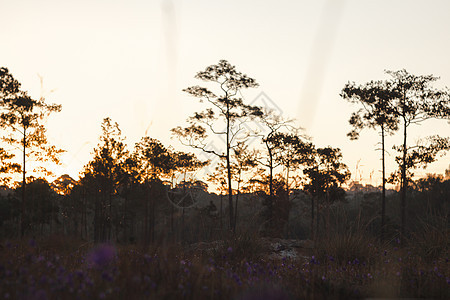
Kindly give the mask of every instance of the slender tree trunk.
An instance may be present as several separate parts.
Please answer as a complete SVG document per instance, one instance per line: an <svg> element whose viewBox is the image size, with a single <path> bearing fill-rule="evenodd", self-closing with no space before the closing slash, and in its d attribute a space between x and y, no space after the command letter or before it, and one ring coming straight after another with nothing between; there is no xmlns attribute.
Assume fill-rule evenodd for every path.
<svg viewBox="0 0 450 300"><path fill-rule="evenodd" d="M106 197L104 193L102 193L101 200L101 225L102 223L101 232L101 237L100 241L103 242L107 241L106 240L107 219L107 201Z"/></svg>
<svg viewBox="0 0 450 300"><path fill-rule="evenodd" d="M176 235L174 231L174 206L172 202L172 201L168 201L170 202L170 206L171 214L170 219L171 237L174 242L176 239ZM171 188L172 190L175 186L174 181L174 174L172 174L171 181ZM170 200L170 198L168 199Z"/></svg>
<svg viewBox="0 0 450 300"><path fill-rule="evenodd" d="M272 150L266 142L266 146L268 150L269 158L269 191L268 216L269 224L273 223L272 222L273 216L274 191L273 188L273 155Z"/></svg>
<svg viewBox="0 0 450 300"><path fill-rule="evenodd" d="M385 238L385 225L386 227L385 220L385 215L386 193L385 184L386 186L385 165L385 137L384 126L381 126L382 146L382 196L381 223L381 240L383 241Z"/></svg>
<svg viewBox="0 0 450 300"><path fill-rule="evenodd" d="M128 211L128 193L126 193L124 199L124 209L122 215L122 220L124 225L123 229L123 233L124 241L126 244L129 242L129 236L127 228L128 226L128 217L127 219Z"/></svg>
<svg viewBox="0 0 450 300"><path fill-rule="evenodd" d="M286 181L286 193L288 200L289 198L289 166L290 168L289 163L288 161L286 168L287 166Z"/></svg>
<svg viewBox="0 0 450 300"><path fill-rule="evenodd" d="M407 126L406 119L405 117L403 118L404 124L404 128L403 151L403 157L402 161L401 178L401 236L400 240L403 245L406 223L406 193L407 187L406 170L407 148Z"/></svg>
<svg viewBox="0 0 450 300"><path fill-rule="evenodd" d="M83 198L84 205L83 205L84 223L84 230L85 234L84 236L87 240L89 237L88 233L87 218L87 200L86 195L84 190L83 193L84 193Z"/></svg>
<svg viewBox="0 0 450 300"><path fill-rule="evenodd" d="M100 237L100 226L101 228L100 219L100 204L97 192L95 192L95 198L94 217L94 241L97 243L99 241Z"/></svg>
<svg viewBox="0 0 450 300"><path fill-rule="evenodd" d="M230 229L234 234L233 219L234 221L233 212L232 189L232 185L230 157L230 124L229 103L227 99L227 113L226 117L227 121L226 136L226 159L227 169L228 187L228 191L229 213L229 223Z"/></svg>
<svg viewBox="0 0 450 300"><path fill-rule="evenodd" d="M290 194L289 181L289 170L290 166L289 161L287 165L286 184L286 203L283 203L282 207L283 211L282 216L286 221L286 223L284 225L285 229L284 236L287 238L289 230L289 220L290 206L289 208L290 203L289 194Z"/></svg>
<svg viewBox="0 0 450 300"><path fill-rule="evenodd" d="M49 224L50 222L50 235L52 235L53 223L54 206L53 201L54 201L51 197L50 200L51 210ZM77 220L77 216L75 216L74 220ZM78 232L75 232L75 236L77 235L76 233ZM77 230L77 229L78 228L74 229Z"/></svg>
<svg viewBox="0 0 450 300"><path fill-rule="evenodd" d="M149 242L148 235L148 219L149 211L148 213L149 207L149 197L150 191L148 187L147 189L147 198L143 201L145 201L145 205L144 220L144 227L143 225L144 233L144 247L146 248L148 245L148 240Z"/></svg>
<svg viewBox="0 0 450 300"><path fill-rule="evenodd" d="M273 188L273 155L270 149L268 147L269 151L269 189L270 201L273 201L273 197L274 193Z"/></svg>
<svg viewBox="0 0 450 300"><path fill-rule="evenodd" d="M23 174L22 183L22 197L21 218L21 237L23 237L25 233L26 219L26 202L25 204L26 198L26 128L24 128L23 137L23 157L22 176Z"/></svg>
<svg viewBox="0 0 450 300"><path fill-rule="evenodd" d="M180 231L181 242L184 243L185 241L185 208L183 205L182 212L182 216L181 220L182 219Z"/></svg>
<svg viewBox="0 0 450 300"><path fill-rule="evenodd" d="M220 199L220 223L221 235L223 231L223 192L221 192Z"/></svg>
<svg viewBox="0 0 450 300"><path fill-rule="evenodd" d="M234 225L233 230L235 233L236 229L237 222L238 216L238 199L240 194L239 185L238 183L238 187L236 196L235 201L235 205L234 210L235 208L234 215Z"/></svg>
<svg viewBox="0 0 450 300"><path fill-rule="evenodd" d="M174 229L174 207L172 203L170 203L171 211L171 217L170 221L171 223L171 230L172 238L176 237L175 236Z"/></svg>
<svg viewBox="0 0 450 300"><path fill-rule="evenodd" d="M233 230L235 233L236 229L237 222L238 216L238 200L240 195L240 191L241 175L241 169L239 169L239 174L237 182L237 192L235 200L235 204L234 221L234 226Z"/></svg>
<svg viewBox="0 0 450 300"><path fill-rule="evenodd" d="M330 205L329 186L329 176L330 171L329 170L329 166L327 166L327 171L326 190L326 205L326 237L329 238L330 238Z"/></svg>
<svg viewBox="0 0 450 300"><path fill-rule="evenodd" d="M314 231L314 195L311 195L311 240L315 240Z"/></svg>
<svg viewBox="0 0 450 300"><path fill-rule="evenodd" d="M112 220L112 188L111 188L108 199L109 201L109 210L108 215L109 213L108 220L108 236L107 240L109 241L111 240L112 230L113 223Z"/></svg>
<svg viewBox="0 0 450 300"><path fill-rule="evenodd" d="M319 233L319 221L320 223L319 208L320 197L321 196L317 197L316 202L316 224L315 237L317 240Z"/></svg>
<svg viewBox="0 0 450 300"><path fill-rule="evenodd" d="M155 239L155 222L156 216L155 205L155 201L154 197L152 197L151 202L151 242L154 243Z"/></svg>

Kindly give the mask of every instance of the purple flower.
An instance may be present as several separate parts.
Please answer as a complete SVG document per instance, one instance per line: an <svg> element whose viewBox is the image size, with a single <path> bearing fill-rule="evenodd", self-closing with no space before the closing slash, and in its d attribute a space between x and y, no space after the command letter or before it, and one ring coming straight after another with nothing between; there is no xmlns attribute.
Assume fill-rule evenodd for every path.
<svg viewBox="0 0 450 300"><path fill-rule="evenodd" d="M116 257L117 253L115 247L111 245L105 244L103 244L92 250L88 255L88 261L93 264L97 266L102 267L107 265L113 261Z"/></svg>
<svg viewBox="0 0 450 300"><path fill-rule="evenodd" d="M237 273L233 273L232 276L233 278L240 287L242 284L241 280L238 274Z"/></svg>
<svg viewBox="0 0 450 300"><path fill-rule="evenodd" d="M31 247L35 247L36 245L36 243L34 239L30 239L29 242L29 246Z"/></svg>
<svg viewBox="0 0 450 300"><path fill-rule="evenodd" d="M233 250L233 248L231 246L227 248L227 252L231 253Z"/></svg>

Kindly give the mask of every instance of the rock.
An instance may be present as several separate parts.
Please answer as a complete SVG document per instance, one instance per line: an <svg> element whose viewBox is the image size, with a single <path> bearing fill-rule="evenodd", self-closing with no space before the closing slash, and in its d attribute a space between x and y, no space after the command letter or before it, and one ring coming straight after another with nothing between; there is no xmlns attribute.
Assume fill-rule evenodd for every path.
<svg viewBox="0 0 450 300"><path fill-rule="evenodd" d="M308 260L309 258L308 253L310 249L313 249L314 245L312 241L308 240L283 239L277 238L263 238L262 242L266 251L265 257L270 260L281 260L285 259L294 260Z"/></svg>
<svg viewBox="0 0 450 300"><path fill-rule="evenodd" d="M309 240L284 239L276 238L261 238L260 241L261 245L262 259L267 260L278 261L286 259L296 261L309 261L311 253L311 251L314 247L313 241ZM207 242L201 242L189 245L186 250L187 252L196 253L201 255L212 256L222 249L223 251L224 241L218 240L219 241Z"/></svg>

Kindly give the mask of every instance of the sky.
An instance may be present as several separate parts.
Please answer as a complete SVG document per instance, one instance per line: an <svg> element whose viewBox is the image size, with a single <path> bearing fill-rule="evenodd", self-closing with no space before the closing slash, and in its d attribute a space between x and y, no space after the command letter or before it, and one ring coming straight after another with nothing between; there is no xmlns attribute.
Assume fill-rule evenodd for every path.
<svg viewBox="0 0 450 300"><path fill-rule="evenodd" d="M194 78L196 73L224 58L240 71L255 79L260 87L242 91L245 102L267 106L276 110L286 118L293 118L318 147L330 146L342 148L344 162L348 165L354 179L375 185L380 184L380 152L376 151L379 137L375 130L366 129L358 141L350 141L346 135L349 130L348 118L358 107L348 103L338 95L348 80L358 83L389 78L383 71L404 69L415 75L433 74L441 78L434 85L440 88L450 85L450 0L373 0L271 1L231 0L227 1L187 0L103 0L87 1L27 0L4 1L0 2L0 34L2 38L0 50L0 66L6 67L33 97L45 96L47 102L62 104L62 111L49 117L47 125L50 142L67 151L62 157L62 165L53 169L56 175L68 174L75 178L92 156L93 147L97 146L102 118L110 117L119 124L130 148L146 134L176 149L185 150L176 139L171 139L170 129L185 124L186 117L203 107L181 90L186 87L202 83ZM449 122L432 120L410 128L408 143L432 134L450 135ZM444 173L450 162L448 154L424 170L415 171L420 176L429 173ZM386 138L388 149L401 142L401 134ZM389 150L387 160L387 172L395 169L394 152Z"/></svg>

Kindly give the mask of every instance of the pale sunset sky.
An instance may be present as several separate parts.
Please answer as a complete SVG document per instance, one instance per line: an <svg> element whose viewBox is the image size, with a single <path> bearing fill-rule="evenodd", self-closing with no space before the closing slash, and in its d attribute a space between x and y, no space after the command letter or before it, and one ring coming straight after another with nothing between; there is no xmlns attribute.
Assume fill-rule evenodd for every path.
<svg viewBox="0 0 450 300"><path fill-rule="evenodd" d="M69 1L53 0L1 0L0 5L0 66L6 67L33 97L44 95L48 102L62 104L62 111L51 116L47 124L50 142L67 151L62 157L62 165L54 169L56 175L68 174L76 178L84 165L92 158L92 150L97 145L102 119L108 116L119 123L130 149L146 134L180 150L192 150L181 147L177 139L171 139L170 128L185 124L186 118L203 107L181 90L187 86L204 83L194 79L195 73L224 58L259 83L259 88L241 91L245 101L250 104L263 92L269 99L258 98L254 103L275 108L286 118L295 118L298 126L302 126L317 147L329 146L339 147L354 179L362 179L365 183L380 184L380 152L376 150L379 138L375 130L365 129L358 141L350 141L346 135L350 128L348 120L352 112L359 108L346 102L338 95L347 81L360 83L389 77L383 71L404 69L415 75L433 74L440 77L435 87L450 86L450 0L297 0L258 1L242 0L215 1L207 0L88 0ZM450 136L450 124L443 119L410 126L408 142L412 144L419 138L434 134ZM448 154L424 170L417 170L415 174L444 173L450 162ZM387 168L389 172L396 169L392 144L401 144L401 133L387 138L388 151ZM42 90L39 77L44 78Z"/></svg>

